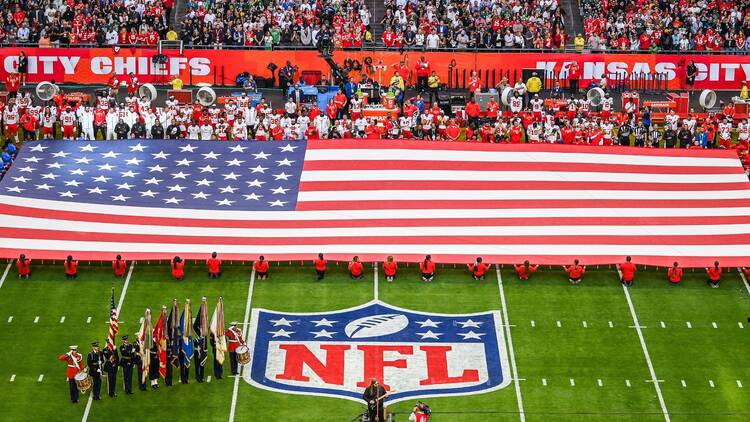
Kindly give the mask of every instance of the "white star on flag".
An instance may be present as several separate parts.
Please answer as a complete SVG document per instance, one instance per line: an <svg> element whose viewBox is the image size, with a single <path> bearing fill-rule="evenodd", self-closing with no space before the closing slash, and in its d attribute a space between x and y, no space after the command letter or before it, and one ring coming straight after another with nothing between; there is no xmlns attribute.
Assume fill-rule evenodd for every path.
<svg viewBox="0 0 750 422"><path fill-rule="evenodd" d="M146 190L148 191L142 191L138 193L140 193L142 197L149 197L154 198L155 196L158 192L154 192L150 190Z"/></svg>
<svg viewBox="0 0 750 422"><path fill-rule="evenodd" d="M235 190L238 190L238 188L233 187L230 185L220 188L220 192L223 193L234 193Z"/></svg>
<svg viewBox="0 0 750 422"><path fill-rule="evenodd" d="M176 165L179 166L191 166L189 165L195 161L189 160L187 158L183 158L185 159L175 161Z"/></svg>
<svg viewBox="0 0 750 422"><path fill-rule="evenodd" d="M94 150L98 148L97 146L93 146L90 144L85 145L87 146L80 147L80 151L83 152L94 152Z"/></svg>
<svg viewBox="0 0 750 422"><path fill-rule="evenodd" d="M294 152L294 150L298 147L296 146L292 146L291 144L287 144L287 145L278 148L282 151L280 152Z"/></svg>
<svg viewBox="0 0 750 422"><path fill-rule="evenodd" d="M118 155L121 155L121 153L117 153L111 150L110 151L106 153L102 153L102 158L117 158Z"/></svg>
<svg viewBox="0 0 750 422"><path fill-rule="evenodd" d="M129 146L130 150L130 152L144 152L145 148L147 148L147 146L145 146L140 143L137 144L133 146Z"/></svg>
<svg viewBox="0 0 750 422"><path fill-rule="evenodd" d="M116 185L118 190L121 189L129 190L135 185L132 185L126 182L127 183L117 184Z"/></svg>
<svg viewBox="0 0 750 422"><path fill-rule="evenodd" d="M285 337L289 338L291 334L293 334L296 332L289 332L285 330L283 328L277 331L269 331L269 334L273 334L272 338L281 337Z"/></svg>
<svg viewBox="0 0 750 422"><path fill-rule="evenodd" d="M69 190L65 192L60 192L60 196L63 197L67 197L72 198L77 195L79 194L75 193L74 193Z"/></svg>
<svg viewBox="0 0 750 422"><path fill-rule="evenodd" d="M49 179L54 180L59 176L53 173L46 173L48 174L43 174L40 176L44 179Z"/></svg>
<svg viewBox="0 0 750 422"><path fill-rule="evenodd" d="M265 181L261 181L256 178L252 181L245 182L248 184L248 187L262 187L262 185L266 183Z"/></svg>
<svg viewBox="0 0 750 422"><path fill-rule="evenodd" d="M253 171L251 172L253 173L264 173L268 168L261 167L259 164L258 166L253 168L248 168Z"/></svg>
<svg viewBox="0 0 750 422"><path fill-rule="evenodd" d="M89 193L94 194L100 194L100 195L104 192L106 192L106 189L102 189L98 187L94 187L96 188L89 188L87 189Z"/></svg>
<svg viewBox="0 0 750 422"><path fill-rule="evenodd" d="M283 201L277 200L275 201L270 201L268 202L271 207L283 206L289 201Z"/></svg>
<svg viewBox="0 0 750 422"><path fill-rule="evenodd" d="M23 161L34 163L38 163L43 160L35 156L31 156L33 157L28 157Z"/></svg>
<svg viewBox="0 0 750 422"><path fill-rule="evenodd" d="M278 160L276 161L278 166L292 166L290 165L296 161L290 160L289 160L286 158L282 159L284 160Z"/></svg>
<svg viewBox="0 0 750 422"><path fill-rule="evenodd" d="M13 187L9 187L7 190L10 192L13 192L20 193L26 189L21 188L17 186Z"/></svg>
<svg viewBox="0 0 750 422"><path fill-rule="evenodd" d="M206 159L216 159L223 154L218 154L211 151L211 152L202 154L205 160Z"/></svg>
<svg viewBox="0 0 750 422"><path fill-rule="evenodd" d="M428 332L422 333L417 333L415 334L420 335L422 340L427 339L432 339L439 340L439 336L443 334L441 333L435 333L430 330L426 331Z"/></svg>
<svg viewBox="0 0 750 422"><path fill-rule="evenodd" d="M180 172L171 174L174 180L175 179L186 179L190 174L185 173L181 171Z"/></svg>
<svg viewBox="0 0 750 422"><path fill-rule="evenodd" d="M165 153L162 151L158 152L160 153L152 153L153 158L156 159L167 159L168 156L172 154Z"/></svg>
<svg viewBox="0 0 750 422"><path fill-rule="evenodd" d="M463 336L464 341L465 340L470 339L474 339L481 340L481 336L485 335L485 333L476 333L472 331L467 332L469 333L457 333L458 335Z"/></svg>
<svg viewBox="0 0 750 422"><path fill-rule="evenodd" d="M52 187L52 186L45 183L45 184L36 185L36 189L50 190Z"/></svg>
<svg viewBox="0 0 750 422"><path fill-rule="evenodd" d="M258 195L254 193L250 194L245 194L244 196L246 200L258 200L264 196L262 195Z"/></svg>
<svg viewBox="0 0 750 422"><path fill-rule="evenodd" d="M42 152L49 147L45 147L40 144L38 144L30 147L30 151L37 152Z"/></svg>
<svg viewBox="0 0 750 422"><path fill-rule="evenodd" d="M30 173L36 169L29 166L24 167L17 169L22 172L26 172Z"/></svg>
<svg viewBox="0 0 750 422"><path fill-rule="evenodd" d="M293 322L294 323L299 321L295 320L287 320L286 318L282 317L282 318L275 320L269 320L269 322L273 323L274 328L275 327L280 326L286 326L291 327Z"/></svg>
<svg viewBox="0 0 750 422"><path fill-rule="evenodd" d="M144 179L145 184L148 185L152 185L150 184L157 185L162 181L164 180L160 179L157 179L154 177L153 177L149 179Z"/></svg>
<svg viewBox="0 0 750 422"><path fill-rule="evenodd" d="M443 322L435 322L428 318L424 321L416 321L416 324L420 324L420 328L432 327L430 328L440 328L437 326Z"/></svg>
<svg viewBox="0 0 750 422"><path fill-rule="evenodd" d="M319 338L323 337L328 338L332 338L334 334L338 333L336 332L329 332L324 329L321 330L316 332L310 332L310 334L314 334L315 338Z"/></svg>
<svg viewBox="0 0 750 422"><path fill-rule="evenodd" d="M213 167L209 165L207 165L203 167L199 167L199 169L201 173L208 172L213 173L217 168L218 167Z"/></svg>
<svg viewBox="0 0 750 422"><path fill-rule="evenodd" d="M106 163L102 165L98 165L99 170L103 170L110 171L116 167L111 165L112 164Z"/></svg>
<svg viewBox="0 0 750 422"><path fill-rule="evenodd" d="M92 160L86 157L83 157L81 158L74 159L77 164L89 164Z"/></svg>
<svg viewBox="0 0 750 422"><path fill-rule="evenodd" d="M149 168L149 172L163 172L164 169L166 169L166 167L163 167L159 165L155 165L157 166L151 166L147 168Z"/></svg>
<svg viewBox="0 0 750 422"><path fill-rule="evenodd" d="M229 166L241 166L239 165L243 163L246 161L242 160L238 160L237 158L233 158L235 159L225 161L228 167Z"/></svg>
<svg viewBox="0 0 750 422"><path fill-rule="evenodd" d="M337 321L332 321L325 319L327 318L323 318L319 320L311 320L312 323L315 323L315 327L324 326L333 327L333 324L339 322Z"/></svg>
<svg viewBox="0 0 750 422"><path fill-rule="evenodd" d="M126 172L121 172L121 176L124 177L128 177L133 178L140 173L136 172L134 172L130 170Z"/></svg>
<svg viewBox="0 0 750 422"><path fill-rule="evenodd" d="M222 175L224 178L224 180L237 180L237 179L240 175L233 173L235 172L229 172L231 173L223 174Z"/></svg>
<svg viewBox="0 0 750 422"><path fill-rule="evenodd" d="M196 181L196 186L205 186L210 187L211 184L215 182L213 181L207 180L205 177L204 179Z"/></svg>
<svg viewBox="0 0 750 422"><path fill-rule="evenodd" d="M67 186L72 186L77 187L83 183L76 180L69 180L71 181L66 181L63 183Z"/></svg>
<svg viewBox="0 0 750 422"><path fill-rule="evenodd" d="M179 147L182 153L183 152L190 152L192 153L197 148L189 144L188 145Z"/></svg>
<svg viewBox="0 0 750 422"><path fill-rule="evenodd" d="M292 175L289 175L283 172L282 173L274 175L276 181L277 180L283 180L287 181Z"/></svg>
<svg viewBox="0 0 750 422"><path fill-rule="evenodd" d="M206 199L212 194L207 194L202 191L199 191L201 192L190 194L192 195L194 199Z"/></svg>
<svg viewBox="0 0 750 422"><path fill-rule="evenodd" d="M250 154L252 155L256 158L254 159L266 159L266 160L272 155L262 151L260 151L262 152Z"/></svg>
<svg viewBox="0 0 750 422"><path fill-rule="evenodd" d="M55 153L54 153L50 156L57 158L65 158L69 155L71 154L71 153L64 151L60 151Z"/></svg>
<svg viewBox="0 0 750 422"><path fill-rule="evenodd" d="M176 185L170 186L168 188L170 192L172 192L176 191L181 192L186 188L178 184L174 184Z"/></svg>
<svg viewBox="0 0 750 422"><path fill-rule="evenodd" d="M225 198L221 200L216 200L217 205L222 206L226 205L227 206L231 206L232 204L233 203L237 201L231 201L226 198Z"/></svg>
<svg viewBox="0 0 750 422"><path fill-rule="evenodd" d="M238 152L243 153L246 148L247 150L247 147L245 147L239 144L236 145L229 150L232 152Z"/></svg>
<svg viewBox="0 0 750 422"><path fill-rule="evenodd" d="M131 165L138 165L145 160L141 160L135 157L132 158L124 161L126 164Z"/></svg>
<svg viewBox="0 0 750 422"><path fill-rule="evenodd" d="M286 194L287 191L291 189L280 187L276 188L271 190L273 194Z"/></svg>
<svg viewBox="0 0 750 422"><path fill-rule="evenodd" d="M24 183L29 182L27 181L31 180L23 176L16 176L18 177L13 177L13 179L15 182L19 182Z"/></svg>
<svg viewBox="0 0 750 422"><path fill-rule="evenodd" d="M74 170L73 170L69 173L72 175L83 175L89 171L85 170L79 168Z"/></svg>
<svg viewBox="0 0 750 422"><path fill-rule="evenodd" d="M463 322L457 321L456 323L462 326L460 327L464 329L467 328L480 328L481 323L483 322L476 322L470 319L468 320Z"/></svg>
<svg viewBox="0 0 750 422"><path fill-rule="evenodd" d="M56 162L54 163L47 164L48 169L49 168L53 168L58 169L63 167L64 165L60 163Z"/></svg>
<svg viewBox="0 0 750 422"><path fill-rule="evenodd" d="M102 175L102 176L93 177L92 179L96 182L107 183L110 178L106 177Z"/></svg>
<svg viewBox="0 0 750 422"><path fill-rule="evenodd" d="M173 197L165 199L165 204L179 204L180 201L184 201L181 199L177 199L177 198L173 196Z"/></svg>

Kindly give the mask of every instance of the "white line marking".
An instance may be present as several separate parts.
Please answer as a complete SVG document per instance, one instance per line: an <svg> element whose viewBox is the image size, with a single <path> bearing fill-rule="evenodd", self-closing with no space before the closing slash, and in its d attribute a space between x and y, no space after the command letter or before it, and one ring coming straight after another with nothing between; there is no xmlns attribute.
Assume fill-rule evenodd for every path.
<svg viewBox="0 0 750 422"><path fill-rule="evenodd" d="M378 273L378 264L376 261L374 264L374 298L375 300L379 300L379 294Z"/></svg>
<svg viewBox="0 0 750 422"><path fill-rule="evenodd" d="M13 320L13 316L9 316L8 321L6 322L11 323Z"/></svg>
<svg viewBox="0 0 750 422"><path fill-rule="evenodd" d="M608 326L611 328L615 327L614 326L612 321L608 321Z"/></svg>
<svg viewBox="0 0 750 422"><path fill-rule="evenodd" d="M744 324L742 322L738 322L738 326L740 329L744 329Z"/></svg>
<svg viewBox="0 0 750 422"><path fill-rule="evenodd" d="M661 328L666 328L666 323L664 321L660 321Z"/></svg>
<svg viewBox="0 0 750 422"><path fill-rule="evenodd" d="M583 320L585 321L582 321L582 324L584 328L588 328L588 326L587 321Z"/></svg>
<svg viewBox="0 0 750 422"><path fill-rule="evenodd" d="M683 379L682 378L681 383L682 387L685 388L687 387L686 381Z"/></svg>
<svg viewBox="0 0 750 422"><path fill-rule="evenodd" d="M571 386L575 386L575 381L572 377L569 381L570 381L570 384Z"/></svg>
<svg viewBox="0 0 750 422"><path fill-rule="evenodd" d="M557 320L556 323L557 327L561 327L561 321Z"/></svg>
<svg viewBox="0 0 750 422"><path fill-rule="evenodd" d="M602 387L603 385L603 381L601 379L597 379L597 383L599 387Z"/></svg>
<svg viewBox="0 0 750 422"><path fill-rule="evenodd" d="M86 321L87 324L91 322L92 317L89 316Z"/></svg>
<svg viewBox="0 0 750 422"><path fill-rule="evenodd" d="M34 323L38 323L38 322L40 318L39 316L36 316L33 322Z"/></svg>
<svg viewBox="0 0 750 422"><path fill-rule="evenodd" d="M665 381L663 380L655 380L655 381L651 379L647 380L644 381L647 383L662 383Z"/></svg>
<svg viewBox="0 0 750 422"><path fill-rule="evenodd" d="M40 374L38 378L38 382L42 382L44 377L44 374Z"/></svg>
<svg viewBox="0 0 750 422"><path fill-rule="evenodd" d="M62 316L60 320L60 323L64 323L66 318L65 316Z"/></svg>
<svg viewBox="0 0 750 422"><path fill-rule="evenodd" d="M10 269L12 265L12 262L13 261L9 262L5 269L1 278L0 279L0 287L1 289L6 279Z"/></svg>
<svg viewBox="0 0 750 422"><path fill-rule="evenodd" d="M14 375L13 373L10 378L10 382L14 382L14 381L16 377L15 373ZM739 384L739 379L738 382Z"/></svg>
<svg viewBox="0 0 750 422"><path fill-rule="evenodd" d="M515 357L510 327L506 326L505 328L507 339L509 355L510 355L511 363L512 375L514 379L518 407L520 420L521 422L525 422L525 415L522 398ZM506 324L510 324L501 274L499 266L496 265L496 273L498 281L498 285L502 308L504 323Z"/></svg>
<svg viewBox="0 0 750 422"><path fill-rule="evenodd" d="M627 387L631 387L631 383L629 379L627 379L625 380L625 384Z"/></svg>
<svg viewBox="0 0 750 422"><path fill-rule="evenodd" d="M710 387L714 388L715 386L715 385L713 380L709 380L709 383Z"/></svg>
<svg viewBox="0 0 750 422"><path fill-rule="evenodd" d="M249 282L244 319L243 332L243 338L247 339L248 325L250 314L255 277L255 269L253 268ZM242 372L244 370L244 366L240 366L240 375L235 378L229 418L228 417L229 422L233 422L235 417L239 384Z"/></svg>
<svg viewBox="0 0 750 422"><path fill-rule="evenodd" d="M654 386L666 422L670 422L670 418L658 381L645 341L638 319L628 288L623 285L622 287L628 304L639 339L644 355L651 377L654 382ZM619 268L617 272L621 275Z"/></svg>
<svg viewBox="0 0 750 422"><path fill-rule="evenodd" d="M535 327L535 321L533 320L531 320L531 327Z"/></svg>
<svg viewBox="0 0 750 422"><path fill-rule="evenodd" d="M543 386L547 386L547 380L546 378L542 378L542 384Z"/></svg>
<svg viewBox="0 0 750 422"><path fill-rule="evenodd" d="M209 374L209 376L207 376L206 382L209 383L210 383L212 378Z"/></svg>
<svg viewBox="0 0 750 422"><path fill-rule="evenodd" d="M686 322L687 329L688 328L692 328L692 326L691 322L687 321L689 322Z"/></svg>
<svg viewBox="0 0 750 422"><path fill-rule="evenodd" d="M736 381L738 388L743 388L743 384L742 384L741 380L736 380Z"/></svg>
<svg viewBox="0 0 750 422"><path fill-rule="evenodd" d="M750 293L750 285L748 285L748 281L746 277L741 268L737 268L737 269L740 274L741 278L743 282L743 284L749 295Z"/></svg>
<svg viewBox="0 0 750 422"><path fill-rule="evenodd" d="M718 328L717 324L716 322L712 322L712 327L716 329L717 328Z"/></svg>
<svg viewBox="0 0 750 422"><path fill-rule="evenodd" d="M116 310L119 317L122 306L124 302L125 297L132 275L134 269L135 261L132 261L125 279L118 302ZM91 408L93 401L93 395L90 394L82 418L82 422L87 422L88 417L90 413ZM88 324L92 317L88 317L87 322ZM119 321L120 324L123 324L123 321Z"/></svg>

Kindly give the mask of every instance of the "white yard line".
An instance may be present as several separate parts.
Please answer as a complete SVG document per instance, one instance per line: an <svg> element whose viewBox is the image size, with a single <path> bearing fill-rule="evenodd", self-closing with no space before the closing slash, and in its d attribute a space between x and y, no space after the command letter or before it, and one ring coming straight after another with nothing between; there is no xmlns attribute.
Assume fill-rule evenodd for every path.
<svg viewBox="0 0 750 422"><path fill-rule="evenodd" d="M86 321L87 324L91 322L92 317L89 316Z"/></svg>
<svg viewBox="0 0 750 422"><path fill-rule="evenodd" d="M121 309L123 305L125 297L131 278L135 264L135 261L132 261L125 279L125 281L120 294L116 310L119 318ZM88 419L93 401L93 395L89 393L89 398L86 405L84 413L82 417L82 422L86 422ZM88 317L87 322L88 324L92 317ZM122 324L122 321L119 322Z"/></svg>
<svg viewBox="0 0 750 422"><path fill-rule="evenodd" d="M525 415L519 380L516 363L511 333L511 329L510 324L502 280L501 273L499 268L496 264L496 273L498 281L498 285L501 302L507 340L509 355L510 355L512 375L514 380L515 387L519 412L520 421L525 422Z"/></svg>
<svg viewBox="0 0 750 422"><path fill-rule="evenodd" d="M42 382L44 378L44 374L40 374L38 378L38 382Z"/></svg>
<svg viewBox="0 0 750 422"><path fill-rule="evenodd" d="M608 321L608 324L609 328L613 328L614 326L613 322L612 321Z"/></svg>
<svg viewBox="0 0 750 422"><path fill-rule="evenodd" d="M14 375L13 373L10 378L10 382L14 382L14 381L16 377L15 373ZM739 384L739 379L738 382Z"/></svg>
<svg viewBox="0 0 750 422"><path fill-rule="evenodd" d="M14 317L13 316L9 316L8 321L6 322L10 323L12 322Z"/></svg>
<svg viewBox="0 0 750 422"><path fill-rule="evenodd" d="M687 328L692 328L692 323L688 321L686 323Z"/></svg>
<svg viewBox="0 0 750 422"><path fill-rule="evenodd" d="M743 284L749 295L750 295L750 285L748 285L748 281L746 277L741 268L737 268L743 282Z"/></svg>
<svg viewBox="0 0 750 422"><path fill-rule="evenodd" d="M60 320L60 322L61 324L65 322L66 317L64 316L62 316Z"/></svg>
<svg viewBox="0 0 750 422"><path fill-rule="evenodd" d="M666 422L670 422L670 418L666 404L660 388L659 381L656 375L652 361L646 345L644 336L629 292L629 288L623 285L622 287L633 319L633 324L637 332L644 355L657 395L664 417ZM619 268L617 272L621 275Z"/></svg>
<svg viewBox="0 0 750 422"><path fill-rule="evenodd" d="M2 276L2 278L0 278L0 287L1 289L6 279L10 269L12 265L12 262L9 262L6 267Z"/></svg>
<svg viewBox="0 0 750 422"><path fill-rule="evenodd" d="M39 322L40 317L38 316L36 316L33 322L34 324L35 322L35 324Z"/></svg>
<svg viewBox="0 0 750 422"><path fill-rule="evenodd" d="M572 377L569 381L570 381L570 386L575 386L575 381Z"/></svg>
<svg viewBox="0 0 750 422"><path fill-rule="evenodd" d="M243 338L247 340L248 326L252 301L252 297L256 272L254 268L253 268L249 282L243 326ZM235 417L236 408L239 383L242 376L242 372L244 367L240 367L240 372L235 378L233 389L233 392L229 417L229 422L233 422Z"/></svg>
<svg viewBox="0 0 750 422"><path fill-rule="evenodd" d="M625 380L625 384L627 387L631 387L631 383L629 379L627 379Z"/></svg>
<svg viewBox="0 0 750 422"><path fill-rule="evenodd" d="M742 384L741 380L736 380L736 381L738 388L743 388L743 384Z"/></svg>
<svg viewBox="0 0 750 422"><path fill-rule="evenodd" d="M376 261L374 264L374 300L379 300L379 293L378 268L378 264Z"/></svg>

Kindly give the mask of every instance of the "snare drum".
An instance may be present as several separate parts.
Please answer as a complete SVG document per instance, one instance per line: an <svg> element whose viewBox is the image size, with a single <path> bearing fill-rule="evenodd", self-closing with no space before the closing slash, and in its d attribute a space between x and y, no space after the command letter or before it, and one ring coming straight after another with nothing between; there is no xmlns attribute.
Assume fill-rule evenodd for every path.
<svg viewBox="0 0 750 422"><path fill-rule="evenodd" d="M250 353L249 348L245 345L240 345L236 350L237 358L240 364L243 365L250 363Z"/></svg>
<svg viewBox="0 0 750 422"><path fill-rule="evenodd" d="M77 374L74 379L79 390L82 393L86 392L90 387L91 389L92 382L87 372L83 371Z"/></svg>

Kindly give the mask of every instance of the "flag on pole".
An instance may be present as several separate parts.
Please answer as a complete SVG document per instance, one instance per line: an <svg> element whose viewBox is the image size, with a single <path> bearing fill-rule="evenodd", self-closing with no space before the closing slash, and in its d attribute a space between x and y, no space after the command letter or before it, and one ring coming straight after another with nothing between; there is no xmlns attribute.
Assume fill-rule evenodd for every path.
<svg viewBox="0 0 750 422"><path fill-rule="evenodd" d="M223 298L220 296L210 322L210 331L213 336L215 344L214 352L216 361L220 364L223 364L225 357L224 353L227 351L226 337L224 331L225 326L224 317L224 309Z"/></svg>
<svg viewBox="0 0 750 422"><path fill-rule="evenodd" d="M181 348L183 352L183 363L185 367L189 368L192 360L194 350L193 345L193 334L191 320L192 322L190 300L186 298L186 302L180 319Z"/></svg>
<svg viewBox="0 0 750 422"><path fill-rule="evenodd" d="M142 382L146 382L148 379L148 374L150 362L150 351L153 345L153 332L151 320L151 312L149 308L147 308L144 315L144 319L140 329L138 339L139 341L142 370Z"/></svg>
<svg viewBox="0 0 750 422"><path fill-rule="evenodd" d="M201 365L204 365L208 355L207 352L207 338L209 331L208 322L207 301L206 297L202 297L198 313L195 318L193 325L196 341L195 343L199 349L195 351L201 361Z"/></svg>
<svg viewBox="0 0 750 422"><path fill-rule="evenodd" d="M159 373L162 378L166 377L167 353L167 345L165 332L166 314L166 306L162 306L160 315L153 332L153 338L154 342L157 346L159 363Z"/></svg>
<svg viewBox="0 0 750 422"><path fill-rule="evenodd" d="M117 335L119 331L119 324L116 306L115 303L115 291L114 286L111 291L110 310L110 317L108 327L107 347L111 350L115 350L115 340Z"/></svg>
<svg viewBox="0 0 750 422"><path fill-rule="evenodd" d="M166 333L167 343L167 347L171 354L170 363L174 368L179 366L178 358L179 360L180 340L180 332L179 309L177 299L173 299L173 303L167 321L167 328Z"/></svg>

